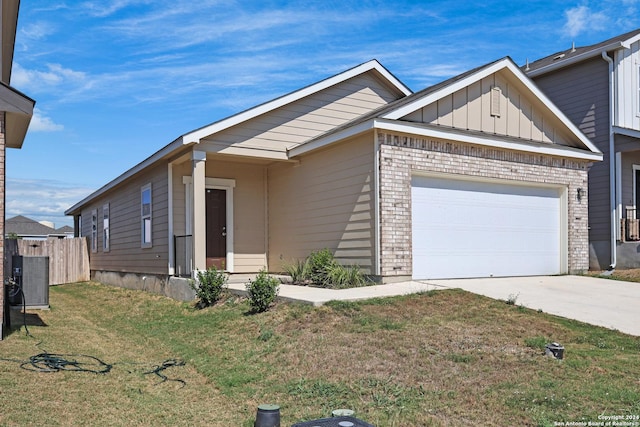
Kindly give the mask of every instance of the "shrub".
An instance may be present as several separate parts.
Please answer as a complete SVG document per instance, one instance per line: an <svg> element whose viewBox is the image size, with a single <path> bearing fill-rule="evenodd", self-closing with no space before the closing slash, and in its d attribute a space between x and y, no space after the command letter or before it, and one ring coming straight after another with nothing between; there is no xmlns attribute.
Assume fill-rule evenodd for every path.
<svg viewBox="0 0 640 427"><path fill-rule="evenodd" d="M254 281L249 280L249 281L246 285L246 289L248 293L249 303L254 312L265 312L275 300L279 289L279 280L267 274L263 268L258 274Z"/></svg>
<svg viewBox="0 0 640 427"><path fill-rule="evenodd" d="M321 250L312 252L305 260L284 266L285 272L291 276L294 284L303 285L309 285L326 288L332 288L337 289L366 286L372 283L362 272L357 265L344 266L338 263L329 249L323 249Z"/></svg>
<svg viewBox="0 0 640 427"><path fill-rule="evenodd" d="M337 263L330 267L328 273L328 279L331 288L341 289L353 287L360 287L369 285L371 282L362 272L358 266L350 265L352 266L343 266Z"/></svg>
<svg viewBox="0 0 640 427"><path fill-rule="evenodd" d="M322 287L330 287L331 284L329 278L330 271L337 264L332 253L327 249L324 249L312 252L306 260L308 273L308 278L314 285Z"/></svg>
<svg viewBox="0 0 640 427"><path fill-rule="evenodd" d="M297 260L291 264L286 264L283 266L285 273L289 275L292 279L293 283L303 285L311 284L309 278L309 264L306 259L304 260Z"/></svg>
<svg viewBox="0 0 640 427"><path fill-rule="evenodd" d="M219 270L214 267L211 267L205 271L197 271L197 281L189 283L194 290L199 301L198 305L202 308L215 304L220 298L228 280L228 274L221 270Z"/></svg>

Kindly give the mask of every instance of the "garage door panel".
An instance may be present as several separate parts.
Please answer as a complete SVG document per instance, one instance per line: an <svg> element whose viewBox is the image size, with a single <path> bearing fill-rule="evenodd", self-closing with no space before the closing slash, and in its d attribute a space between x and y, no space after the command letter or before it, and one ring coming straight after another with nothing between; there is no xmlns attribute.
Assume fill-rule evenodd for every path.
<svg viewBox="0 0 640 427"><path fill-rule="evenodd" d="M561 239L560 232L561 204L560 191L554 188L528 187L506 183L478 182L428 177L412 177L412 198L413 278L448 278L556 274L561 272Z"/></svg>

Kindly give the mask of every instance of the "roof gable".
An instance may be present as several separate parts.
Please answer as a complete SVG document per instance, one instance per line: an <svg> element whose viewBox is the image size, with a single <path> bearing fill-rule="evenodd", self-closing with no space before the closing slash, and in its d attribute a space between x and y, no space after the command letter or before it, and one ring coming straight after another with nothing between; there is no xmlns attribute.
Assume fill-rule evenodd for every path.
<svg viewBox="0 0 640 427"><path fill-rule="evenodd" d="M595 146L538 88L519 68L510 58L505 58L471 71L432 88L405 98L398 106L382 114L380 118L424 123L462 130L478 131L488 134L516 138L536 142L551 143L599 152Z"/></svg>
<svg viewBox="0 0 640 427"><path fill-rule="evenodd" d="M293 157L372 129L384 129L442 138L454 138L468 142L486 145L500 145L514 149L594 160L601 160L602 155L596 147L537 87L510 58L506 57L492 63L479 67L403 98L291 150L289 154ZM501 89L498 94L500 107L498 115L491 117L491 97L495 95L492 90L495 86ZM515 119L510 122L505 119L510 113ZM477 114L486 115L486 119L478 120Z"/></svg>
<svg viewBox="0 0 640 427"><path fill-rule="evenodd" d="M182 151L186 146L204 143L207 150L218 151L214 145L216 142L206 138L214 134L219 134L246 123L310 96L318 94L327 89L345 82L358 76L370 73L380 84L385 86L399 98L410 94L413 92L377 61L374 59L343 72L288 94L203 127L182 135L150 156L65 211L65 215L72 215L85 204L105 193L160 160L169 158ZM227 154L260 156L285 160L287 156L286 150L269 152L265 149L249 151L253 147L236 147L237 151Z"/></svg>
<svg viewBox="0 0 640 427"><path fill-rule="evenodd" d="M203 138L254 118L321 91L352 78L358 75L372 71L376 73L387 85L397 91L399 95L406 96L413 92L407 87L376 60L374 59L343 72L301 89L244 111L186 134L181 137L183 144L198 143Z"/></svg>

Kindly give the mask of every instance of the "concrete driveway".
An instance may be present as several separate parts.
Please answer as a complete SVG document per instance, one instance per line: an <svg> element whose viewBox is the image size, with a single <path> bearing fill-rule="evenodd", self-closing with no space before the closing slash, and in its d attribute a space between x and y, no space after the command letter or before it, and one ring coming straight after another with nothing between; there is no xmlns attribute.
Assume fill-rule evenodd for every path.
<svg viewBox="0 0 640 427"><path fill-rule="evenodd" d="M506 300L515 298L515 304L536 310L540 309L544 312L620 331L631 335L640 336L640 283L620 281L582 276L540 276L534 277L464 279L436 280L428 280L419 282L446 288L458 288L495 299Z"/></svg>

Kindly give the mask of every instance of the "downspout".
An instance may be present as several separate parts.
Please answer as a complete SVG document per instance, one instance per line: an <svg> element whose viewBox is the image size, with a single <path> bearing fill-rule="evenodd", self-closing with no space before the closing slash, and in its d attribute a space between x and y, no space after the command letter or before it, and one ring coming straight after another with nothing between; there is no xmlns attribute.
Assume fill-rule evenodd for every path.
<svg viewBox="0 0 640 427"><path fill-rule="evenodd" d="M609 75L608 77L609 81L609 150L610 200L611 226L610 234L611 254L611 263L608 270L615 270L617 262L617 222L616 189L616 167L614 136L613 131L614 109L615 94L614 92L613 59L609 57L606 51L602 51L602 58L608 63Z"/></svg>

